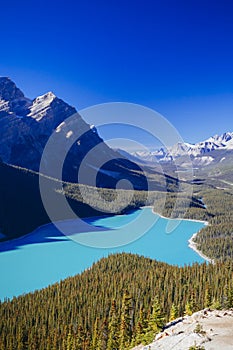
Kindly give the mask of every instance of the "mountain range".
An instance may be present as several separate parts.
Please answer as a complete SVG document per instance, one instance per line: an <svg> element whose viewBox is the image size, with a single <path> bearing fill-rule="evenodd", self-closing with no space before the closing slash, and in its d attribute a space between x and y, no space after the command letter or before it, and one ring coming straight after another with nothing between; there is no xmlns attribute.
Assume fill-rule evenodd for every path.
<svg viewBox="0 0 233 350"><path fill-rule="evenodd" d="M216 135L195 144L185 142L177 144L167 149L163 148L148 152L147 151L130 153L120 150L113 150L101 139L96 128L86 123L76 109L57 97L52 91L33 99L27 98L11 79L6 77L0 77L0 160L4 163L32 170L38 172L44 148L50 137L55 132L63 138L63 144L55 145L53 155L47 160L48 166L45 170L45 174L57 179L53 164L60 160L62 147L66 147L66 142L73 137L71 128L67 121L68 117L75 116L75 128L80 131L81 136L78 141L74 139L65 159L63 167L62 181L77 183L80 164L84 165L85 178L82 183L93 186L93 178L96 179L94 186L108 188L115 188L117 183L124 189L124 182L118 181L127 178L136 190L147 190L149 178L151 190L164 190L164 183L177 183L175 171L185 169L187 157L189 155L196 173L199 177L214 176L222 177L221 181L233 181L230 168L233 164L233 132L227 132L221 135ZM90 155L88 161L83 161L87 154Z"/></svg>
<svg viewBox="0 0 233 350"><path fill-rule="evenodd" d="M223 162L226 158L224 158L226 151L233 152L233 132L227 132L221 135L216 135L211 137L206 140L193 144L185 142L183 143L178 143L171 147L167 149L163 148L149 152L143 151L132 152L132 157L137 157L145 162L158 162L162 163L171 162L175 160L178 164L182 166L182 157L189 155L194 166L206 166L214 162L219 161ZM224 156L219 159L222 154Z"/></svg>
<svg viewBox="0 0 233 350"><path fill-rule="evenodd" d="M128 179L133 185L135 189L147 189L147 182L142 170L134 163L125 158L107 146L99 136L97 130L92 126L86 123L78 113L76 109L57 97L51 91L32 100L26 97L10 78L0 76L0 158L5 163L29 169L35 171L39 171L41 158L45 145L54 131L63 137L63 143L57 145L51 157L46 161L50 164L44 173L55 178L58 176L50 163L59 160L61 147L66 147L66 140L72 136L72 131L70 126L66 122L67 118L75 115L75 128L79 129L81 135L78 141L76 139L68 152L63 165L63 175L62 180L72 182L78 182L77 174L81 163L85 156L98 145L98 155L94 150L89 158L89 162L85 162L84 166L85 176L85 183L89 185L93 185L93 179L96 175L96 168L99 168L99 163L104 165L99 171L96 180L97 187L109 187L114 188L117 182L122 179Z"/></svg>
<svg viewBox="0 0 233 350"><path fill-rule="evenodd" d="M49 92L32 100L24 96L23 92L19 89L11 79L4 77L0 77L0 180L1 184L0 193L0 239L7 239L16 237L32 231L37 227L51 221L45 210L41 199L39 183L39 173L41 158L44 148L52 133L61 134L66 142L71 132L67 123L67 118L74 115L76 119L76 128L80 129L82 133L78 143L74 141L73 145L67 155L63 168L62 186L64 193L60 193L56 173L51 172L53 167L49 167L42 177L46 183L46 187L53 199L54 207L64 194L70 206L75 214L80 217L101 215L106 214L102 198L107 199L108 212L117 210L112 202L115 198L116 193L111 190L116 188L116 183L122 179L128 179L136 190L146 190L148 185L148 178L151 177L152 189L160 191L175 191L179 185L177 179L154 171L145 176L145 169L107 146L99 136L97 130L85 122L73 107ZM77 183L77 173L80 165L86 154L98 145L98 152L94 151L88 163L84 162L86 178L83 184ZM129 204L124 190L121 194L121 202L126 201L126 207L131 209L144 203L143 192L139 199L133 197ZM86 186L91 184L91 178L95 175L100 160L104 164L97 172L96 185L103 188L98 191L100 198L94 196L92 187ZM56 220L73 219L60 210L56 207ZM60 149L62 145L55 145L53 157L60 157ZM51 157L46 160L51 163L55 160ZM80 188L87 198L83 200ZM94 208L87 203L94 203ZM124 184L118 188L125 189Z"/></svg>

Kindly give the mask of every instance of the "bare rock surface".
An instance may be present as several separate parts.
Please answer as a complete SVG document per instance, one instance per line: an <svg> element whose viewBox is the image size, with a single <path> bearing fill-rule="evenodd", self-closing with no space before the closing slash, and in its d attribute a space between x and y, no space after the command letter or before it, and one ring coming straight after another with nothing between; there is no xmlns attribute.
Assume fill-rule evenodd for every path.
<svg viewBox="0 0 233 350"><path fill-rule="evenodd" d="M43 159L43 172L47 175L57 178L59 172L57 168L63 159L62 178L64 181L75 182L81 181L83 183L94 186L115 188L117 182L122 179L127 179L133 184L135 189L147 189L147 181L139 167L110 148L102 139L98 134L97 129L92 125L87 124L77 112L77 110L59 98L51 91L32 100L24 96L24 94L9 77L0 77L0 158L2 162L39 172L40 168L40 164L43 152L48 141L50 139L50 147ZM81 180L78 177L78 172L83 160L85 160L82 169L84 175ZM50 135L55 135L51 142ZM97 177L97 172L101 167L101 170Z"/></svg>
<svg viewBox="0 0 233 350"><path fill-rule="evenodd" d="M157 335L154 342L146 346L141 345L134 348L131 350L153 350L157 349L164 350L188 350L192 345L202 346L207 350L233 350L233 309L227 310L213 310L205 309L195 313L191 316L185 316L184 318L180 318L166 325L165 330Z"/></svg>

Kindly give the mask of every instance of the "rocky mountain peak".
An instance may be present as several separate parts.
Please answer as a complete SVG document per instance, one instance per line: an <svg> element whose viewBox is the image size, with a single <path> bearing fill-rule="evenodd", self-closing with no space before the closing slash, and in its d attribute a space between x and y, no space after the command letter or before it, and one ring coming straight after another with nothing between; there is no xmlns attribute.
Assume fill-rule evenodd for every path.
<svg viewBox="0 0 233 350"><path fill-rule="evenodd" d="M43 149L49 137L55 128L67 118L76 113L76 109L70 106L62 100L56 97L54 93L50 91L32 100L25 97L23 93L10 78L4 77L0 77L0 135L1 141L0 150L0 155L4 162L26 167L38 171L40 159Z"/></svg>
<svg viewBox="0 0 233 350"><path fill-rule="evenodd" d="M222 140L226 142L230 141L233 137L233 133L229 132L225 132L222 136Z"/></svg>
<svg viewBox="0 0 233 350"><path fill-rule="evenodd" d="M210 165L212 163L225 160L226 158L224 152L233 150L233 132L226 132L220 135L214 135L203 141L193 144L186 142L179 142L166 150L165 148L161 150L155 150L151 152L137 152L131 153L140 159L140 161L147 161L155 163L159 161L159 162L166 163L166 162L170 163L175 160L179 158L179 166L187 166L185 156L189 156L194 166L197 167ZM221 154L223 154L221 159Z"/></svg>
<svg viewBox="0 0 233 350"><path fill-rule="evenodd" d="M31 104L31 100L25 97L23 93L10 78L6 77L0 77L0 115L3 116L9 114L22 117L27 115L29 110L28 109L29 105Z"/></svg>
<svg viewBox="0 0 233 350"><path fill-rule="evenodd" d="M0 99L7 101L11 101L17 99L22 99L25 97L23 93L15 84L10 78L6 77L0 77Z"/></svg>
<svg viewBox="0 0 233 350"><path fill-rule="evenodd" d="M87 124L77 112L76 109L65 102L50 91L32 100L28 99L24 95L10 79L5 77L0 77L0 158L5 163L18 166L36 171L39 171L40 167L41 157L47 142L55 130L59 133L59 141L54 148L54 154L48 157L44 171L45 174L57 178L56 168L52 165L60 162L61 155L59 150L67 149L68 153L64 161L62 172L63 181L78 182L78 170L86 155L93 149L95 154L91 156L90 162L86 164L86 177L81 181L89 185L93 185L93 178L96 178L96 184L98 186L115 188L117 182L121 179L127 178L133 183L136 189L147 189L147 182L142 172L135 172L134 169L140 170L137 166L126 159L121 159L122 157L106 145L99 136L97 131L94 127ZM73 132L72 128L78 129L80 135L78 141L72 138ZM99 172L97 178L95 173L100 164L106 164L106 170ZM73 116L75 114L75 125L71 126L67 123L67 119ZM68 142L69 139L74 141L73 145ZM98 145L98 151L95 150Z"/></svg>
<svg viewBox="0 0 233 350"><path fill-rule="evenodd" d="M39 121L45 116L47 112L51 107L52 102L56 99L56 97L54 93L50 92L46 93L46 94L39 96L33 100L32 104L30 107L30 111L27 115Z"/></svg>
<svg viewBox="0 0 233 350"><path fill-rule="evenodd" d="M44 101L49 102L49 103L55 99L56 97L56 95L52 92L50 91L48 92L43 95L37 97L33 102L38 103L42 103Z"/></svg>
<svg viewBox="0 0 233 350"><path fill-rule="evenodd" d="M29 112L27 116L32 118L38 122L49 123L51 128L54 129L68 117L69 117L77 112L75 108L69 105L61 99L58 98L54 93L50 91L34 99L29 107Z"/></svg>

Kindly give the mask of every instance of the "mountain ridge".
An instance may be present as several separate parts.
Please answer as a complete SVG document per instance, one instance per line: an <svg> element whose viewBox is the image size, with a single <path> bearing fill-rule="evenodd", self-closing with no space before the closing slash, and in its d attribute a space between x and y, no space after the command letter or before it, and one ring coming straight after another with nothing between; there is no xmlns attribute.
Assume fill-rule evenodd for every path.
<svg viewBox="0 0 233 350"><path fill-rule="evenodd" d="M185 150L184 148L184 153L195 157L196 156L208 153L208 152L213 151L219 149L225 149L223 150L233 149L233 132L226 132L221 135L216 135L211 137L206 140L199 142L195 144L191 144L186 142L175 145L170 149L169 150L169 154L174 157L182 155L182 153L178 151L177 153L176 151L178 145L182 147L182 146L186 148Z"/></svg>
<svg viewBox="0 0 233 350"><path fill-rule="evenodd" d="M96 129L92 126L86 123L78 113L76 109L65 102L50 91L33 99L27 98L11 79L7 77L0 77L0 157L4 163L13 165L39 172L41 158L46 144L53 132L56 131L62 141L50 158L46 170L46 174L56 178L57 176L56 172L50 164L60 160L59 148L67 147L67 141L72 135L72 125L67 125L66 119L74 116L75 122L75 128L80 131L80 137L78 141L74 139L71 147L68 151L67 155L64 161L63 168L62 181L78 182L78 172L80 165L87 154L98 145L98 156L96 153L90 156L90 164L85 163L85 170L86 176L85 180L87 185L93 185L93 179L96 175L96 168L99 168L100 159L105 171L97 173L96 187L109 187L114 188L119 180L126 178L130 180L134 187L138 189L147 189L147 182L142 170L137 166L107 146L99 135Z"/></svg>
<svg viewBox="0 0 233 350"><path fill-rule="evenodd" d="M215 160L213 156L215 151L233 151L233 132L226 132L221 135L212 136L205 140L197 143L193 144L186 142L182 142L178 143L171 147L167 149L163 148L149 152L145 151L140 152L140 151L130 153L133 155L145 161L154 162L170 162L175 161L180 159L184 156L189 156L192 161L194 165L208 165Z"/></svg>

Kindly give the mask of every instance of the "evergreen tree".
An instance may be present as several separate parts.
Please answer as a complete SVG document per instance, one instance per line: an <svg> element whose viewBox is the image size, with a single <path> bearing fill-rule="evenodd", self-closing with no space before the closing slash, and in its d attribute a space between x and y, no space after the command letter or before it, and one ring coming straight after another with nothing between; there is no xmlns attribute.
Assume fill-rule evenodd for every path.
<svg viewBox="0 0 233 350"><path fill-rule="evenodd" d="M101 326L99 334L99 337L96 350L105 350L107 349L108 333L108 326L107 319L105 318Z"/></svg>
<svg viewBox="0 0 233 350"><path fill-rule="evenodd" d="M192 309L191 303L188 301L185 305L185 315L187 316L191 316L193 312Z"/></svg>
<svg viewBox="0 0 233 350"><path fill-rule="evenodd" d="M82 350L90 350L91 344L90 340L91 336L89 332L87 330L87 334L86 332L85 336Z"/></svg>
<svg viewBox="0 0 233 350"><path fill-rule="evenodd" d="M196 295L194 291L195 290L192 290L190 300L186 303L185 308L185 315L189 316L193 314L194 312L198 311L198 308L196 300Z"/></svg>
<svg viewBox="0 0 233 350"><path fill-rule="evenodd" d="M229 289L227 297L227 308L233 308L233 288Z"/></svg>
<svg viewBox="0 0 233 350"><path fill-rule="evenodd" d="M127 349L130 345L132 336L132 298L127 290L124 292L122 304L121 319L120 327L119 342L119 350L123 350Z"/></svg>
<svg viewBox="0 0 233 350"><path fill-rule="evenodd" d="M212 300L209 286L207 285L205 292L205 302L204 304L205 308L209 308L211 306L212 302Z"/></svg>
<svg viewBox="0 0 233 350"><path fill-rule="evenodd" d="M165 320L162 314L160 306L158 301L158 297L155 297L152 306L152 312L148 321L148 326L147 331L144 337L145 340L149 342L153 341L156 334L160 331L161 331L165 323Z"/></svg>
<svg viewBox="0 0 233 350"><path fill-rule="evenodd" d="M85 341L85 334L82 326L80 325L79 325L77 330L76 341L75 340L77 349L75 350L83 350L83 345Z"/></svg>
<svg viewBox="0 0 233 350"><path fill-rule="evenodd" d="M211 305L211 308L214 309L220 310L222 307L220 301L218 299L214 299Z"/></svg>
<svg viewBox="0 0 233 350"><path fill-rule="evenodd" d="M170 313L169 321L171 321L175 320L178 316L178 310L174 303L173 303L171 308Z"/></svg>
<svg viewBox="0 0 233 350"><path fill-rule="evenodd" d="M117 350L119 346L119 335L118 331L119 325L119 321L117 316L116 307L116 301L114 300L113 299L110 311L108 329L108 335L107 350Z"/></svg>
<svg viewBox="0 0 233 350"><path fill-rule="evenodd" d="M57 350L58 346L58 334L56 328L53 333L52 344L52 350Z"/></svg>
<svg viewBox="0 0 233 350"><path fill-rule="evenodd" d="M67 337L66 346L66 350L72 350L73 346L73 339L72 328L70 325L69 330Z"/></svg>
<svg viewBox="0 0 233 350"><path fill-rule="evenodd" d="M190 304L191 306L192 313L193 313L197 311L198 311L198 306L196 294L194 290L193 290L191 294Z"/></svg>
<svg viewBox="0 0 233 350"><path fill-rule="evenodd" d="M17 348L19 350L24 350L23 337L23 332L21 328L18 328L17 335L16 334Z"/></svg>
<svg viewBox="0 0 233 350"><path fill-rule="evenodd" d="M99 318L96 318L94 325L92 339L91 350L96 350L97 348L99 334L98 331L99 322Z"/></svg>
<svg viewBox="0 0 233 350"><path fill-rule="evenodd" d="M143 342L144 336L146 332L148 324L147 325L147 320L146 320L144 311L142 307L141 305L140 309L139 316L138 322L137 320L135 332L134 341L132 345L134 346L139 344Z"/></svg>

